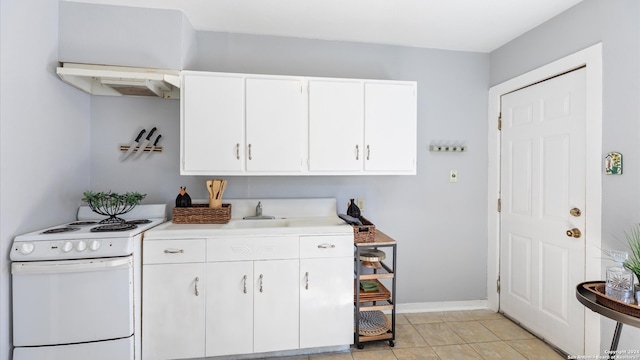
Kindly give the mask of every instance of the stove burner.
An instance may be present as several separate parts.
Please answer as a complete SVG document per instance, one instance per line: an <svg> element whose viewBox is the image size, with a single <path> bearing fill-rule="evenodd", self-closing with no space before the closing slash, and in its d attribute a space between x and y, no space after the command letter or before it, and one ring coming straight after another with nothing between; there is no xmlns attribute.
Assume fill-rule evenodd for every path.
<svg viewBox="0 0 640 360"><path fill-rule="evenodd" d="M69 232L79 230L79 228L75 227L62 227L60 228L55 228L44 231L40 234L51 234Z"/></svg>
<svg viewBox="0 0 640 360"><path fill-rule="evenodd" d="M91 232L108 232L121 231L125 231L137 228L137 225L133 224L129 224L124 223L120 224L113 224L98 226L90 229Z"/></svg>
<svg viewBox="0 0 640 360"><path fill-rule="evenodd" d="M89 225L93 225L97 223L94 221L76 221L78 222L74 222L67 225L70 226L78 226Z"/></svg>
<svg viewBox="0 0 640 360"><path fill-rule="evenodd" d="M137 220L129 220L124 223L126 224L146 224L151 222L151 220L145 219L141 219Z"/></svg>

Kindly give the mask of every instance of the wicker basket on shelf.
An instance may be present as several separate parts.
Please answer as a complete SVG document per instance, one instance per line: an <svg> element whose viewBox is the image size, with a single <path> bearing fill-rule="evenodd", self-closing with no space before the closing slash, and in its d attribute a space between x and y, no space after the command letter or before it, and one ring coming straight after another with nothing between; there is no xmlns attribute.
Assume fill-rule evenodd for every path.
<svg viewBox="0 0 640 360"><path fill-rule="evenodd" d="M178 224L225 224L229 222L231 217L231 204L222 204L222 207L218 208L210 208L208 204L194 204L190 207L175 207L173 210L173 217L172 222Z"/></svg>
<svg viewBox="0 0 640 360"><path fill-rule="evenodd" d="M361 215L359 218L363 225L352 225L354 233L354 243L363 243L374 242L375 238L375 225L370 221Z"/></svg>

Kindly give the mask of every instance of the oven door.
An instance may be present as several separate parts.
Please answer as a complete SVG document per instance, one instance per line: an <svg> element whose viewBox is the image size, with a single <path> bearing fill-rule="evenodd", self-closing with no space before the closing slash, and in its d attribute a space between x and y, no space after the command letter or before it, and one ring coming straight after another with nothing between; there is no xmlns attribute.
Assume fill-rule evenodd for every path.
<svg viewBox="0 0 640 360"><path fill-rule="evenodd" d="M117 360L134 360L134 337L132 336L127 338L105 341L65 345L26 347L15 347L13 353L13 360Z"/></svg>
<svg viewBox="0 0 640 360"><path fill-rule="evenodd" d="M133 256L113 258L28 262L12 262L13 316L13 342L15 346L33 346L69 344L131 337L134 328L133 263Z"/></svg>

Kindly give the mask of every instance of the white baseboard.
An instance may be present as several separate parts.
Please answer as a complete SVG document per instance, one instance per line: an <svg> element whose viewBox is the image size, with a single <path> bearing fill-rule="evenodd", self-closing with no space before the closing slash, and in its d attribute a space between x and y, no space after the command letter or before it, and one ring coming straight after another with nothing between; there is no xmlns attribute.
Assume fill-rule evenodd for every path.
<svg viewBox="0 0 640 360"><path fill-rule="evenodd" d="M415 303L411 303L397 304L396 309L396 313L412 313L427 312L450 311L473 310L484 309L488 309L488 301L484 299L482 300L454 301L437 302Z"/></svg>

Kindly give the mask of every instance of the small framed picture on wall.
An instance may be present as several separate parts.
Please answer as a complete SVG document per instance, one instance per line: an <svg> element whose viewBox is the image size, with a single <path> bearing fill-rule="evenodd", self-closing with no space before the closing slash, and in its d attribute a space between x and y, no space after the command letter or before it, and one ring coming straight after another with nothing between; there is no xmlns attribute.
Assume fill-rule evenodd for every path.
<svg viewBox="0 0 640 360"><path fill-rule="evenodd" d="M605 156L604 161L604 167L606 175L618 175L622 174L622 154L618 152L610 152Z"/></svg>

